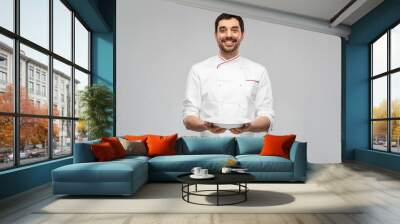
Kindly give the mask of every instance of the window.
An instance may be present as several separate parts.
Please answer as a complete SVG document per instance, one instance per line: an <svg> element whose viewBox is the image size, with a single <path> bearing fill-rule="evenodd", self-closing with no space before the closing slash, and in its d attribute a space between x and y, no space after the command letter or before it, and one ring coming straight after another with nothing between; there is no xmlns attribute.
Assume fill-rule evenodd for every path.
<svg viewBox="0 0 400 224"><path fill-rule="evenodd" d="M36 95L40 95L40 84L36 84Z"/></svg>
<svg viewBox="0 0 400 224"><path fill-rule="evenodd" d="M46 74L44 73L43 72L41 76L42 78L42 82L46 82Z"/></svg>
<svg viewBox="0 0 400 224"><path fill-rule="evenodd" d="M46 86L42 85L42 96L46 97Z"/></svg>
<svg viewBox="0 0 400 224"><path fill-rule="evenodd" d="M28 90L29 94L33 94L34 92L34 83L31 81L29 81L28 84Z"/></svg>
<svg viewBox="0 0 400 224"><path fill-rule="evenodd" d="M5 85L6 85L7 81L7 74L5 72L1 71L0 72L0 84Z"/></svg>
<svg viewBox="0 0 400 224"><path fill-rule="evenodd" d="M400 24L387 31L379 37L370 45L371 59L371 74L370 76L371 88L371 149L395 153L400 153L400 48Z"/></svg>
<svg viewBox="0 0 400 224"><path fill-rule="evenodd" d="M40 81L40 70L36 69L36 80L39 81ZM39 52L39 54L40 54L40 53ZM43 56L43 55L42 54L42 56Z"/></svg>
<svg viewBox="0 0 400 224"><path fill-rule="evenodd" d="M34 74L33 67L31 66L29 66L29 71L28 72L30 81L31 80L35 79L34 78Z"/></svg>
<svg viewBox="0 0 400 224"><path fill-rule="evenodd" d="M77 135L81 139L87 139L87 133L85 124L79 120L79 113L74 112L79 96L74 95L84 86L88 86L91 74L90 67L90 32L85 24L77 16L65 0L0 0L0 56L0 170L15 168L20 166L72 155L74 143ZM15 75L20 85L15 89ZM18 66L17 72L13 70ZM20 22L14 25L14 21ZM18 57L19 61L13 59Z"/></svg>
<svg viewBox="0 0 400 224"><path fill-rule="evenodd" d="M4 55L0 55L0 67L6 68L7 66L7 57Z"/></svg>

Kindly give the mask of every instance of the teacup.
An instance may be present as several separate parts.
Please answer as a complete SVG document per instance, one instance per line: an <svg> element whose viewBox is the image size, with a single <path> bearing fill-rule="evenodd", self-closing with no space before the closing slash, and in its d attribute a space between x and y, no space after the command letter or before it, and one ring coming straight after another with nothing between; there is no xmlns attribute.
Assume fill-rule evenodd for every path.
<svg viewBox="0 0 400 224"><path fill-rule="evenodd" d="M200 176L207 176L208 174L208 169L201 169L200 172Z"/></svg>
<svg viewBox="0 0 400 224"><path fill-rule="evenodd" d="M191 172L195 175L197 175L198 176L202 174L200 173L202 169L202 167L194 167L195 168L192 168Z"/></svg>

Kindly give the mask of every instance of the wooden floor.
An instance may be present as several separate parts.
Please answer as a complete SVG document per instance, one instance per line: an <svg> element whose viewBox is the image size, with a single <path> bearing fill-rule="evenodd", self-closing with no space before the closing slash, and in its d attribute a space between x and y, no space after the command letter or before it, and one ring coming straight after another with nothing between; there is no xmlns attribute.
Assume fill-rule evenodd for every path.
<svg viewBox="0 0 400 224"><path fill-rule="evenodd" d="M306 224L319 223L359 223L400 224L400 174L391 172L357 163L346 163L344 164L320 165L310 165L308 176L308 182L319 184L347 201L363 202L368 205L362 209L362 213L352 214L233 214L120 214L34 214L35 209L53 200L49 184L0 202L0 223L26 223L30 224L71 223L76 224L80 223L89 224L99 223L110 224L155 224L159 223L166 224L192 223L205 224L218 224L223 223L236 224L240 223L251 224L267 223L271 224L278 223L302 223Z"/></svg>

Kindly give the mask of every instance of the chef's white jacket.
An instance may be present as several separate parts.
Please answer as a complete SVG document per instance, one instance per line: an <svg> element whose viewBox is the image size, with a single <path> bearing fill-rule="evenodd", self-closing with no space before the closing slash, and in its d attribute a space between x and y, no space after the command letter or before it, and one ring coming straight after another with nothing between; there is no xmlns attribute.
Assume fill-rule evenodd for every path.
<svg viewBox="0 0 400 224"><path fill-rule="evenodd" d="M183 116L193 115L205 121L225 123L244 123L253 121L257 116L267 116L271 123L271 128L274 119L273 102L272 92L270 80L267 71L265 67L246 58L239 56L226 60L219 56L214 56L192 66L187 78L187 84L184 102ZM210 134L211 132L207 131L202 134ZM225 134L230 132L228 129Z"/></svg>

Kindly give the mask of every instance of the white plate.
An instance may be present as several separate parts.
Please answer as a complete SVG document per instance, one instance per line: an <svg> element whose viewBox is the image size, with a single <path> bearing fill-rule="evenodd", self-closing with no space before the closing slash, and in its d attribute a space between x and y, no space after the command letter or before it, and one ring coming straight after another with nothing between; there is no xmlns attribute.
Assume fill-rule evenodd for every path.
<svg viewBox="0 0 400 224"><path fill-rule="evenodd" d="M249 123L252 121L248 120L244 120L238 121L239 120L232 121L214 120L207 120L207 122L213 123L215 125L221 128L229 129L234 128L239 128L243 126L243 124Z"/></svg>
<svg viewBox="0 0 400 224"><path fill-rule="evenodd" d="M230 129L234 128L238 128L244 125L242 124L228 124L214 123L215 125L221 128Z"/></svg>
<svg viewBox="0 0 400 224"><path fill-rule="evenodd" d="M199 175L195 175L193 174L189 176L194 179L210 179L215 177L215 176L211 174L201 176Z"/></svg>

